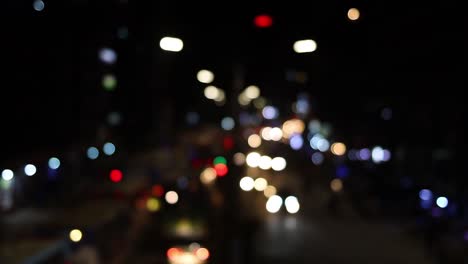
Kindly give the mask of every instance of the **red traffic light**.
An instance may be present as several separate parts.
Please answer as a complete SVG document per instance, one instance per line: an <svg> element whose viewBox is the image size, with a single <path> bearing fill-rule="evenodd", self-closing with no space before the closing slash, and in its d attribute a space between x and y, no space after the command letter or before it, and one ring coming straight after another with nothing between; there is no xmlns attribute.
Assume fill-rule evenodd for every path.
<svg viewBox="0 0 468 264"><path fill-rule="evenodd" d="M264 14L260 15L257 15L254 20L254 23L256 27L263 28L267 28L272 26L273 22L273 20L271 16Z"/></svg>

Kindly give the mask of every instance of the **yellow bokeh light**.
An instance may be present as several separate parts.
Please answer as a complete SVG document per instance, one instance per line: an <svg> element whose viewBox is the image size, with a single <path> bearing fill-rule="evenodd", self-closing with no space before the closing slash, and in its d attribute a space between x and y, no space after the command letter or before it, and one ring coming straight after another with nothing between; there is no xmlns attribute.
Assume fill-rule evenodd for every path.
<svg viewBox="0 0 468 264"><path fill-rule="evenodd" d="M254 182L254 186L255 190L259 191L263 191L267 188L268 184L267 180L263 178L257 178Z"/></svg>
<svg viewBox="0 0 468 264"><path fill-rule="evenodd" d="M199 82L207 84L212 82L214 79L214 75L211 71L207 70L203 69L205 70L200 70L197 74L197 79Z"/></svg>
<svg viewBox="0 0 468 264"><path fill-rule="evenodd" d="M246 97L252 100L258 98L260 94L260 89L256 86L252 85L248 87L247 87L244 93Z"/></svg>
<svg viewBox="0 0 468 264"><path fill-rule="evenodd" d="M149 198L146 202L146 208L151 212L155 212L159 210L160 208L160 201L158 199L154 198Z"/></svg>
<svg viewBox="0 0 468 264"><path fill-rule="evenodd" d="M77 229L72 229L74 230L70 231L69 236L70 240L74 242L78 242L81 241L82 237L83 236L81 231Z"/></svg>
<svg viewBox="0 0 468 264"><path fill-rule="evenodd" d="M360 16L360 11L356 8L350 8L347 13L348 18L353 21L358 20Z"/></svg>
<svg viewBox="0 0 468 264"><path fill-rule="evenodd" d="M206 98L214 100L215 99L219 97L220 92L218 88L214 86L209 86L204 89L204 94Z"/></svg>
<svg viewBox="0 0 468 264"><path fill-rule="evenodd" d="M331 187L332 191L336 192L340 192L343 188L343 184L341 180L339 179L336 179L332 180L330 184L330 189Z"/></svg>
<svg viewBox="0 0 468 264"><path fill-rule="evenodd" d="M331 147L331 152L336 155L339 156L344 155L346 151L346 145L340 142L335 142L337 143L333 143Z"/></svg>
<svg viewBox="0 0 468 264"><path fill-rule="evenodd" d="M248 145L252 148L256 148L260 146L261 145L261 141L262 141L260 136L256 134L253 134L248 137Z"/></svg>
<svg viewBox="0 0 468 264"><path fill-rule="evenodd" d="M265 197L268 198L274 195L276 195L277 191L277 190L274 186L270 185L265 188L264 193Z"/></svg>
<svg viewBox="0 0 468 264"><path fill-rule="evenodd" d="M302 134L305 128L305 125L303 121L299 119L292 119L285 122L282 127L283 136L286 138L290 138L293 134Z"/></svg>
<svg viewBox="0 0 468 264"><path fill-rule="evenodd" d="M225 93L222 89L218 89L218 93L216 97L215 96L214 101L219 102L223 102L225 99Z"/></svg>
<svg viewBox="0 0 468 264"><path fill-rule="evenodd" d="M200 176L200 181L204 184L209 184L213 182L216 178L217 175L215 169L214 169L210 167L202 171L202 172Z"/></svg>
<svg viewBox="0 0 468 264"><path fill-rule="evenodd" d="M245 94L246 93L242 93L238 96L238 100L239 104L243 106L247 106L251 101Z"/></svg>

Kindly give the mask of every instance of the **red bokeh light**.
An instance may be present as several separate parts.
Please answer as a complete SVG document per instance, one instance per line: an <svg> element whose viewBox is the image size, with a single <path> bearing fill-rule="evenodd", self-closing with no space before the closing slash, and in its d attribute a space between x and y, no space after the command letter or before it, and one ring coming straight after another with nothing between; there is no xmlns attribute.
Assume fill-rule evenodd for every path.
<svg viewBox="0 0 468 264"><path fill-rule="evenodd" d="M221 176L225 176L228 172L228 168L225 164L219 163L221 164L216 164L214 167L215 170L217 175L223 177Z"/></svg>
<svg viewBox="0 0 468 264"><path fill-rule="evenodd" d="M164 189L161 185L157 184L159 185L154 185L152 188L152 194L157 197L162 197L164 194Z"/></svg>
<svg viewBox="0 0 468 264"><path fill-rule="evenodd" d="M167 253L167 257L172 260L175 257L180 254L180 249L176 248L171 248L169 249L168 249Z"/></svg>
<svg viewBox="0 0 468 264"><path fill-rule="evenodd" d="M110 177L111 181L116 182L116 183L121 181L123 177L123 175L121 171L116 169L115 169L110 172Z"/></svg>
<svg viewBox="0 0 468 264"><path fill-rule="evenodd" d="M232 137L230 136L225 136L223 140L223 144L224 150L231 150L234 146L234 141Z"/></svg>
<svg viewBox="0 0 468 264"><path fill-rule="evenodd" d="M264 14L263 14L255 17L254 22L257 27L262 28L266 28L272 26L273 22L273 20L271 16Z"/></svg>

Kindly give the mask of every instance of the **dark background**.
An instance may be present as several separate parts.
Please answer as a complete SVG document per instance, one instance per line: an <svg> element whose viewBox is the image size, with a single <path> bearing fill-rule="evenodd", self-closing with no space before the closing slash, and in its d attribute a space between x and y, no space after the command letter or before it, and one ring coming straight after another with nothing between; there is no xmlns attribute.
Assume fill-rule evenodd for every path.
<svg viewBox="0 0 468 264"><path fill-rule="evenodd" d="M448 147L459 153L463 152L466 107L464 97L449 92L464 85L463 68L465 57L466 30L463 17L458 15L457 7L447 4L413 6L359 1L324 4L317 1L307 7L292 2L276 6L271 3L193 6L167 1L152 3L128 3L124 1L67 1L63 3L47 2L44 12L34 12L29 1L8 1L3 8L5 22L2 37L2 82L0 112L2 127L0 159L4 161L26 156L31 152L68 147L78 142L93 141L109 110L122 112L123 124L111 131L122 137L129 147L143 146L162 120L170 120L175 127L184 122L186 110L199 110L205 122L219 119L220 115L213 114L215 107L203 102L202 88L194 78L198 68L210 68L216 72L216 83L230 93L233 65L242 65L245 70L245 82L259 85L275 105L293 101L298 92L309 92L314 108L323 119L331 122L357 145L384 143L392 147L401 146L431 150L438 147ZM158 40L164 35L173 35L184 39L185 48L181 54L171 54L160 51ZM308 37L318 40L318 50L311 54L295 54L291 47L294 40ZM99 48L111 46L118 52L118 62L111 66L101 65L97 55ZM100 87L100 76L106 72L114 72L118 78L118 87L114 93L107 93ZM274 17L273 27L265 29L256 28L251 21L258 13L268 13ZM285 79L287 70L303 71L309 75L306 83L291 83ZM361 20L352 23L346 19L346 11L352 5L361 10ZM458 162L443 171L449 178L459 178ZM393 109L393 119L388 122L381 120L380 111L386 107ZM120 27L128 27L129 39L118 39L115 32Z"/></svg>

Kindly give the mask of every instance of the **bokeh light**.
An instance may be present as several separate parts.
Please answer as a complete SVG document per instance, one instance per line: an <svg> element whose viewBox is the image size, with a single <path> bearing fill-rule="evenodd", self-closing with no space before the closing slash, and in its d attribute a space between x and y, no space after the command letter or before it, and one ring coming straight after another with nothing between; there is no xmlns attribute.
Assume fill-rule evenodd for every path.
<svg viewBox="0 0 468 264"><path fill-rule="evenodd" d="M181 39L172 37L165 37L160 40L160 48L163 50L173 52L178 52L182 50L184 45L183 46L183 42Z"/></svg>
<svg viewBox="0 0 468 264"><path fill-rule="evenodd" d="M174 260L177 256L181 254L181 251L177 248L172 248L168 249L166 254L169 259L170 260Z"/></svg>
<svg viewBox="0 0 468 264"><path fill-rule="evenodd" d="M317 147L319 151L324 152L325 152L329 149L330 145L328 140L324 138L320 139L317 143Z"/></svg>
<svg viewBox="0 0 468 264"><path fill-rule="evenodd" d="M39 12L44 10L45 6L45 3L41 0L36 0L33 2L33 6L34 10Z"/></svg>
<svg viewBox="0 0 468 264"><path fill-rule="evenodd" d="M216 178L217 174L215 169L210 167L208 167L203 170L200 176L200 181L205 184L211 184Z"/></svg>
<svg viewBox="0 0 468 264"><path fill-rule="evenodd" d="M106 91L111 91L115 90L115 89L117 85L117 81L116 77L112 74L107 74L102 77L102 85Z"/></svg>
<svg viewBox="0 0 468 264"><path fill-rule="evenodd" d="M254 23L256 27L263 28L267 28L272 26L273 22L273 20L271 16L264 14L260 15L257 15L254 19Z"/></svg>
<svg viewBox="0 0 468 264"><path fill-rule="evenodd" d="M312 154L311 159L313 163L313 164L317 165L321 165L323 163L324 159L324 158L323 154L319 152L316 152Z"/></svg>
<svg viewBox="0 0 468 264"><path fill-rule="evenodd" d="M270 127L265 127L261 129L261 133L260 133L262 138L267 141L271 140L270 133L270 132L272 128Z"/></svg>
<svg viewBox="0 0 468 264"><path fill-rule="evenodd" d="M113 64L116 62L117 58L117 54L113 49L106 47L99 50L99 57L102 62L106 64Z"/></svg>
<svg viewBox="0 0 468 264"><path fill-rule="evenodd" d="M347 13L348 19L349 19L353 21L358 20L360 16L360 11L356 8L350 8Z"/></svg>
<svg viewBox="0 0 468 264"><path fill-rule="evenodd" d="M8 169L4 169L2 172L2 179L6 181L10 181L14 178L14 174L12 170Z"/></svg>
<svg viewBox="0 0 468 264"><path fill-rule="evenodd" d="M255 152L252 152L248 154L246 158L246 162L248 166L254 168L259 166L261 155L259 153Z"/></svg>
<svg viewBox="0 0 468 264"><path fill-rule="evenodd" d="M35 175L35 174L37 171L36 166L32 164L27 164L24 168L24 172L27 176L31 176Z"/></svg>
<svg viewBox="0 0 468 264"><path fill-rule="evenodd" d="M221 121L221 126L224 130L228 131L232 130L235 126L235 122L233 118L231 117L224 117Z"/></svg>
<svg viewBox="0 0 468 264"><path fill-rule="evenodd" d="M273 106L265 106L262 111L262 114L265 119L269 119L269 120L277 118L279 114L279 112L277 108Z"/></svg>
<svg viewBox="0 0 468 264"><path fill-rule="evenodd" d="M159 211L159 210L161 206L160 202L157 198L151 197L147 199L146 203L146 207L148 211L153 212Z"/></svg>
<svg viewBox="0 0 468 264"><path fill-rule="evenodd" d="M421 200L428 201L432 199L433 195L431 191L427 189L423 189L419 192L419 196Z"/></svg>
<svg viewBox="0 0 468 264"><path fill-rule="evenodd" d="M300 205L298 199L294 196L288 196L285 200L285 206L288 213L293 214L297 213L300 209Z"/></svg>
<svg viewBox="0 0 468 264"><path fill-rule="evenodd" d="M344 143L338 142L334 142L331 147L331 151L334 155L341 156L345 154L346 152L346 145Z"/></svg>
<svg viewBox="0 0 468 264"><path fill-rule="evenodd" d="M218 156L214 158L213 163L214 165L219 164L227 164L227 161L225 157L221 156Z"/></svg>
<svg viewBox="0 0 468 264"><path fill-rule="evenodd" d="M83 236L82 232L78 229L74 229L70 231L69 236L70 240L76 243L81 241L81 240Z"/></svg>
<svg viewBox="0 0 468 264"><path fill-rule="evenodd" d="M259 163L259 166L257 166L261 169L266 170L270 169L272 164L272 160L271 157L264 155L265 156L261 156Z"/></svg>
<svg viewBox="0 0 468 264"><path fill-rule="evenodd" d="M299 119L290 119L292 120L287 120L287 121L283 123L282 128L283 136L286 138L290 138L292 135L297 134L302 134L305 129L305 125L303 121Z"/></svg>
<svg viewBox="0 0 468 264"><path fill-rule="evenodd" d="M359 160L361 160L365 161L370 159L371 157L371 151L369 149L365 148L364 148L360 150L358 156Z"/></svg>
<svg viewBox="0 0 468 264"><path fill-rule="evenodd" d="M286 160L284 158L280 157L276 157L271 160L271 168L275 171L281 171L285 169L287 164Z"/></svg>
<svg viewBox="0 0 468 264"><path fill-rule="evenodd" d="M109 156L113 155L115 153L116 149L115 145L114 144L110 142L106 142L103 146L103 150L104 154L108 155Z"/></svg>
<svg viewBox="0 0 468 264"><path fill-rule="evenodd" d="M269 185L265 188L264 193L265 197L268 198L272 196L277 194L277 190L274 186L270 185Z"/></svg>
<svg viewBox="0 0 468 264"><path fill-rule="evenodd" d="M263 191L267 188L268 184L267 180L263 178L256 178L254 182L254 186L255 190L259 191Z"/></svg>
<svg viewBox="0 0 468 264"><path fill-rule="evenodd" d="M330 187L333 192L340 192L343 188L343 184L342 180L338 179L333 179L330 183Z"/></svg>
<svg viewBox="0 0 468 264"><path fill-rule="evenodd" d="M210 71L205 69L201 70L197 73L197 80L202 83L208 84L212 82L213 82L214 78L214 74Z"/></svg>
<svg viewBox="0 0 468 264"><path fill-rule="evenodd" d="M242 178L241 179L239 183L240 188L244 191L250 191L254 188L255 184L255 182L252 177L246 176Z"/></svg>
<svg viewBox="0 0 468 264"><path fill-rule="evenodd" d="M177 192L173 191L168 191L165 195L165 199L167 203L172 204L176 204L178 201L179 200L179 196L178 196Z"/></svg>
<svg viewBox="0 0 468 264"><path fill-rule="evenodd" d="M305 39L307 40L300 40L295 42L293 46L294 51L297 53L308 53L313 52L317 49L317 45L315 41L310 39Z"/></svg>
<svg viewBox="0 0 468 264"><path fill-rule="evenodd" d="M291 136L289 140L289 145L290 145L292 149L297 150L301 149L303 145L303 139L301 135L296 135L298 134Z"/></svg>
<svg viewBox="0 0 468 264"><path fill-rule="evenodd" d="M260 96L261 97L259 97L254 100L253 99L253 104L256 109L261 109L265 107L267 102L265 98Z"/></svg>
<svg viewBox="0 0 468 264"><path fill-rule="evenodd" d="M257 86L251 85L246 88L244 92L246 97L250 99L251 100L258 98L260 95L260 90Z"/></svg>
<svg viewBox="0 0 468 264"><path fill-rule="evenodd" d="M244 94L246 93L240 93L238 97L238 101L241 106L246 106L252 101Z"/></svg>
<svg viewBox="0 0 468 264"><path fill-rule="evenodd" d="M61 164L60 160L58 158L54 157L53 157L49 159L48 164L49 168L55 170L59 168Z"/></svg>
<svg viewBox="0 0 468 264"><path fill-rule="evenodd" d="M233 159L235 165L240 166L244 164L245 162L246 157L244 157L246 156L242 153L239 152L234 154Z"/></svg>
<svg viewBox="0 0 468 264"><path fill-rule="evenodd" d="M372 149L372 151L371 156L374 163L379 163L383 161L384 159L384 151L381 147L377 146Z"/></svg>
<svg viewBox="0 0 468 264"><path fill-rule="evenodd" d="M209 257L210 255L209 251L205 248L200 248L195 251L195 255L202 261L206 261Z"/></svg>
<svg viewBox="0 0 468 264"><path fill-rule="evenodd" d="M248 137L248 145L252 148L256 148L260 146L262 141L260 136L256 134L253 134Z"/></svg>
<svg viewBox="0 0 468 264"><path fill-rule="evenodd" d="M283 135L283 134L282 130L278 127L274 127L270 129L269 134L269 138L274 141L280 141L282 139Z"/></svg>
<svg viewBox="0 0 468 264"><path fill-rule="evenodd" d="M164 194L164 187L162 185L158 184L157 184L152 187L152 195L156 196L157 197L162 197Z"/></svg>
<svg viewBox="0 0 468 264"><path fill-rule="evenodd" d="M214 168L218 177L219 175L220 177L225 176L228 172L228 168L225 164L219 163L214 166Z"/></svg>
<svg viewBox="0 0 468 264"><path fill-rule="evenodd" d="M308 127L311 133L315 134L316 133L320 132L321 128L321 124L319 120L314 119L309 122Z"/></svg>
<svg viewBox="0 0 468 264"><path fill-rule="evenodd" d="M206 98L214 100L215 99L219 96L219 92L220 93L218 88L214 86L207 86L204 90L204 95Z"/></svg>
<svg viewBox="0 0 468 264"><path fill-rule="evenodd" d="M218 89L218 93L216 97L215 99L214 97L214 101L215 101L217 105L223 105L225 102L225 94L224 90L220 89Z"/></svg>
<svg viewBox="0 0 468 264"><path fill-rule="evenodd" d="M120 170L116 169L114 169L110 171L109 177L111 181L116 183L120 182L123 178L123 174Z"/></svg>
<svg viewBox="0 0 468 264"><path fill-rule="evenodd" d="M99 150L95 147L89 147L87 150L87 157L92 160L94 160L98 158L99 156Z"/></svg>
<svg viewBox="0 0 468 264"><path fill-rule="evenodd" d="M266 210L270 213L276 213L280 210L283 203L283 199L279 196L278 195L274 195L270 197L269 197L266 204Z"/></svg>
<svg viewBox="0 0 468 264"><path fill-rule="evenodd" d="M391 152L389 150L385 149L383 151L383 160L381 161L385 161L385 162L390 160L391 158Z"/></svg>
<svg viewBox="0 0 468 264"><path fill-rule="evenodd" d="M438 206L443 209L444 207L445 209L448 205L448 203L449 203L447 198L442 196L443 197L438 197L436 201L437 206Z"/></svg>

